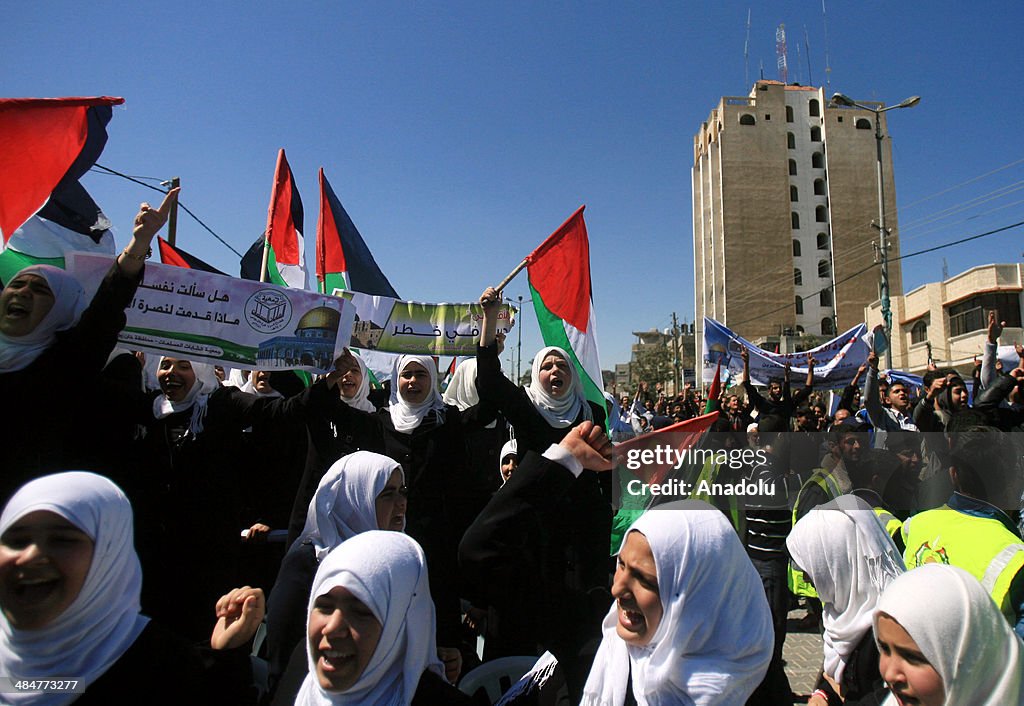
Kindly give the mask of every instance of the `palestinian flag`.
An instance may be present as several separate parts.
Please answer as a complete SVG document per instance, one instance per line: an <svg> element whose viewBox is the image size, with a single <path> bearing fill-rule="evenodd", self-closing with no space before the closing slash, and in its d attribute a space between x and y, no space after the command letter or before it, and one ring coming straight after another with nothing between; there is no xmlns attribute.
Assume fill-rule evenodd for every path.
<svg viewBox="0 0 1024 706"><path fill-rule="evenodd" d="M114 256L116 248L110 222L79 182L75 180L58 186L42 209L15 230L0 256L0 281L6 282L21 269L33 264L47 264L65 268L65 253L72 251L81 251Z"/></svg>
<svg viewBox="0 0 1024 706"><path fill-rule="evenodd" d="M269 282L294 288L308 289L308 281L304 257L303 223L304 219L302 203L283 149L280 149L278 157L268 213L267 225L263 235L244 255L241 262L241 278ZM264 248L269 248L266 277L262 277Z"/></svg>
<svg viewBox="0 0 1024 706"><path fill-rule="evenodd" d="M445 392L453 376L458 364L458 356L453 356L446 370L440 380L440 389L442 393Z"/></svg>
<svg viewBox="0 0 1024 706"><path fill-rule="evenodd" d="M320 205L316 236L316 274L321 292L331 294L335 289L350 290L370 295L385 296L398 299L399 296L377 264L356 227L333 191L321 167L319 171Z"/></svg>
<svg viewBox="0 0 1024 706"><path fill-rule="evenodd" d="M170 265L224 275L227 274L179 248L170 245L170 243L163 238L158 236L158 240L161 262L166 265Z"/></svg>
<svg viewBox="0 0 1024 706"><path fill-rule="evenodd" d="M704 413L709 414L720 410L721 383L721 360L719 360L713 381L709 389Z"/></svg>
<svg viewBox="0 0 1024 706"><path fill-rule="evenodd" d="M95 162L105 145L107 137L105 127L112 115L112 106L123 103L123 98L96 97L92 98L24 99L0 99L0 229L4 242L10 239L16 229L42 207L59 185L77 181Z"/></svg>
<svg viewBox="0 0 1024 706"><path fill-rule="evenodd" d="M603 407L602 379L598 352L591 287L589 245L583 213L585 207L581 206L573 215L526 258L530 290L545 345L561 347L568 352L580 376L587 399Z"/></svg>

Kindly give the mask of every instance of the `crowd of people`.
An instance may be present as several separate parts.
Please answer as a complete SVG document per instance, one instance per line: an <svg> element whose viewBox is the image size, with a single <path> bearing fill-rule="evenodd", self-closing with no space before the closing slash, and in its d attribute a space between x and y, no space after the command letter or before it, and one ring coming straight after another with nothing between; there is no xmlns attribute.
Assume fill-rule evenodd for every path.
<svg viewBox="0 0 1024 706"><path fill-rule="evenodd" d="M461 366L443 394L430 356L397 355L388 385L372 390L365 363L346 349L329 373L308 384L290 371L226 371L209 363L166 356L148 362L156 383L147 382L145 355L115 348L150 245L177 195L173 190L158 209L143 203L132 236L90 302L73 276L49 266L31 266L13 276L0 293L0 384L8 411L0 431L0 646L1 704L120 704L128 693L158 704L492 704L486 690L457 689L465 674L502 657L536 656L538 665L509 690L501 704L553 703L556 698L594 706L794 704L782 657L789 610L799 600L823 639L822 670L809 704L1024 704L1024 546L1020 526L1024 416L1024 363L1004 372L995 362L1001 327L992 313L987 347L971 382L952 370L930 369L919 392L880 374L873 354L841 394L815 388L814 359L808 354L805 384L792 392L788 367L762 391L751 383L747 353L738 387L711 401L689 386L672 398L656 382L598 404L588 400L569 352L549 345L536 353L527 387L509 382L499 366L498 291L485 289L478 355ZM718 416L700 442L716 449L757 449L745 466L705 464L702 478L756 481L762 493L728 498L661 497L637 509L616 501L613 446L710 412Z"/></svg>

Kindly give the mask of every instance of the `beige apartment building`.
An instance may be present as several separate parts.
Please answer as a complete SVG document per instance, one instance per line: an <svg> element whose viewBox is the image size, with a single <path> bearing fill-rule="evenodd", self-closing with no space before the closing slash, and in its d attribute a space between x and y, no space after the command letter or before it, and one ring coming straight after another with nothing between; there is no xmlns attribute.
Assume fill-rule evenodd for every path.
<svg viewBox="0 0 1024 706"><path fill-rule="evenodd" d="M751 341L805 334L829 337L863 321L865 306L879 298L877 160L874 112L831 104L823 89L758 80L747 97L724 96L695 135L692 173L696 343L700 355L703 316L712 317ZM892 158L885 117L882 113L882 165L890 259L899 256L899 249ZM891 296L903 293L899 261L888 266ZM860 101L864 105L882 107L878 102Z"/></svg>
<svg viewBox="0 0 1024 706"><path fill-rule="evenodd" d="M1006 345L1022 341L1022 309L1024 305L1024 264L989 264L972 268L943 281L924 284L902 296L893 297L891 303L893 319L893 367L921 375L927 368L929 348L938 367L955 367L967 376L971 373L975 356L981 357L987 337L988 311L996 310L1000 321L1007 322L999 343ZM865 308L864 317L871 328L882 323L880 303L876 301Z"/></svg>

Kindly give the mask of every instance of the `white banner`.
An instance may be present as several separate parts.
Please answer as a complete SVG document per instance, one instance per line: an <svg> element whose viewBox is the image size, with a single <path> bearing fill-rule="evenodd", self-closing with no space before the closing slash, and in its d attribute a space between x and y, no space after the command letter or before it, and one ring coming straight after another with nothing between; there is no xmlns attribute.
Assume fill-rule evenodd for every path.
<svg viewBox="0 0 1024 706"><path fill-rule="evenodd" d="M120 344L127 348L246 369L328 371L350 338L355 314L353 305L341 298L190 269L147 262L143 279L127 311L127 325L119 336ZM90 299L112 263L109 257L74 252L67 258L67 267L82 283Z"/></svg>

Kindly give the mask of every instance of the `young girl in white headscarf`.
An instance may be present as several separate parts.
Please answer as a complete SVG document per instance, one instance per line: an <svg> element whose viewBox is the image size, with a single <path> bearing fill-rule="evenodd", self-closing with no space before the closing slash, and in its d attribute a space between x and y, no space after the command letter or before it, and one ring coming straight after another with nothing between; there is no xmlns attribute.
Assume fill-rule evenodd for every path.
<svg viewBox="0 0 1024 706"><path fill-rule="evenodd" d="M296 706L328 705L407 706L411 704L468 704L470 699L445 682L443 668L436 651L434 606L431 600L425 557L419 545L406 535L394 532L368 531L350 539L328 554L317 570L308 604L305 677L294 702ZM280 691L274 704L292 704Z"/></svg>
<svg viewBox="0 0 1024 706"><path fill-rule="evenodd" d="M680 704L732 706L743 704L763 678L771 658L774 640L770 611L759 578L730 524L720 512L700 501L678 501L648 511L629 528L619 554L612 592L615 602L602 624L603 638L585 686L582 706L622 706L630 693L638 706Z"/></svg>
<svg viewBox="0 0 1024 706"><path fill-rule="evenodd" d="M309 506L305 528L283 559L268 605L268 626L267 641L269 668L269 685L272 692L286 666L295 646L301 643L306 603L315 573L320 562L334 549L358 534L373 530L404 531L406 509L404 475L400 464L388 457L368 451L359 451L338 460L323 477Z"/></svg>
<svg viewBox="0 0 1024 706"><path fill-rule="evenodd" d="M140 610L142 571L133 547L132 510L127 498L112 481L87 472L68 472L38 478L22 487L6 505L0 520L0 672L12 680L76 680L74 691L4 690L4 704L105 704L117 702L127 693L147 693L147 703L246 703L246 689L251 677L245 652L230 655L213 670L204 669L203 658L189 643L153 624ZM219 649L241 646L251 638L262 618L262 593L255 589L236 589L218 610L220 620L211 642Z"/></svg>
<svg viewBox="0 0 1024 706"><path fill-rule="evenodd" d="M577 697L587 670L586 657L580 657L583 645L598 637L593 603L588 596L593 590L605 588L609 564L607 539L611 531L611 483L586 469L569 490L556 510L544 516L543 521L549 539L548 564L543 568L552 602L550 618L538 619L538 629L550 632L549 636L538 634L535 638L547 647L570 672L570 693ZM604 406L587 401L579 376L569 354L561 348L550 346L541 349L534 358L529 386L521 388L505 377L501 370L496 341L500 295L492 288L487 288L480 297L483 314L480 344L477 353L477 385L482 403L495 405L513 428L520 460L530 451L541 454L551 445L559 443L574 426L587 420L605 428ZM503 606L493 606L501 613Z"/></svg>
<svg viewBox="0 0 1024 706"><path fill-rule="evenodd" d="M871 507L858 496L844 495L811 511L797 522L787 539L787 544L793 563L809 576L822 602L824 672L814 696L823 703L833 702L837 698L855 700L877 691L881 686L881 679L877 671L877 657L870 630L873 614L884 589L905 570L902 558Z"/></svg>
<svg viewBox="0 0 1024 706"><path fill-rule="evenodd" d="M874 633L880 654L880 671L890 691L884 706L912 703L922 706L1021 706L1024 702L1024 646L978 581L966 571L950 565L928 564L907 572L892 582L882 595L874 614Z"/></svg>
<svg viewBox="0 0 1024 706"><path fill-rule="evenodd" d="M100 375L125 323L125 308L132 302L150 241L162 225L177 194L176 190L157 211L144 204L136 217L134 234L127 248L120 253L90 302L74 276L56 267L41 265L27 266L8 280L0 294L0 398L9 406L17 402L17 413L9 409L0 428L0 502L4 502L22 483L43 472L83 464L107 468L116 458L111 449L98 447L112 410L96 404L97 399L117 405Z"/></svg>

